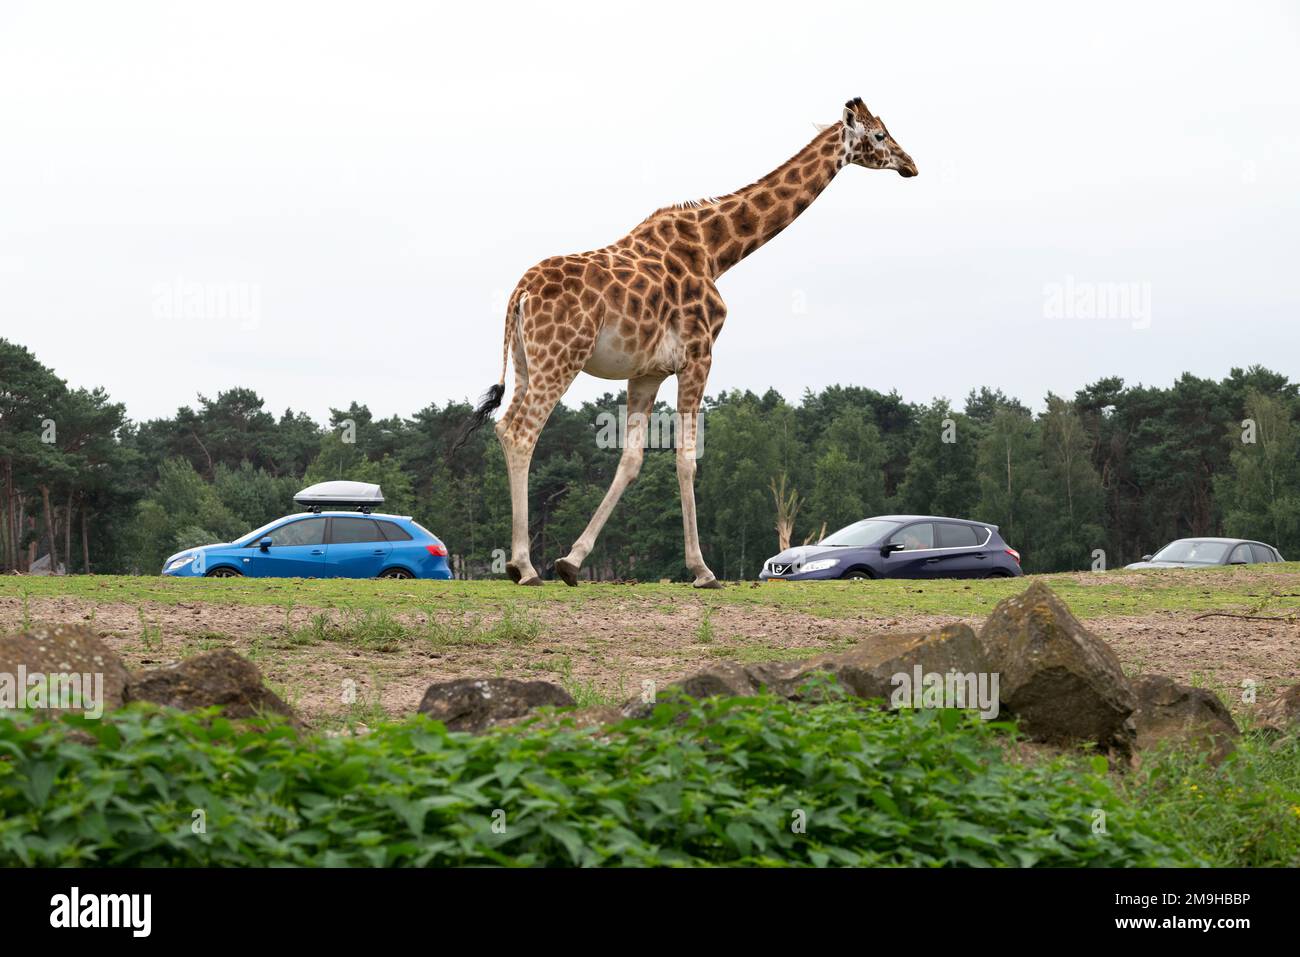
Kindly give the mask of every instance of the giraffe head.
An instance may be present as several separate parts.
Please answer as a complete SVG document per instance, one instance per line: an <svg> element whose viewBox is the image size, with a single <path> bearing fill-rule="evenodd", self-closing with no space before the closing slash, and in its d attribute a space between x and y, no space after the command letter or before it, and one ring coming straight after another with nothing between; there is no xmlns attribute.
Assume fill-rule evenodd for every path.
<svg viewBox="0 0 1300 957"><path fill-rule="evenodd" d="M918 169L911 157L903 150L890 134L881 119L872 115L861 98L856 98L844 104L843 123L848 163L874 169L894 169L903 177L917 176Z"/></svg>

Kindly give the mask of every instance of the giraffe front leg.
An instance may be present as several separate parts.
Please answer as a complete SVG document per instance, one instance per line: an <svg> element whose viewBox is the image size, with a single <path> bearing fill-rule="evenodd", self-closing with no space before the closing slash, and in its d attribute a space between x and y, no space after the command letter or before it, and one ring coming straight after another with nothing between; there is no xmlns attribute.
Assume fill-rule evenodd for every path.
<svg viewBox="0 0 1300 957"><path fill-rule="evenodd" d="M555 573L570 586L577 586L580 566L592 549L599 534L626 488L633 482L639 473L643 460L649 416L663 376L629 380L627 394L626 432L623 437L623 451L614 477L608 490L587 526L567 555L554 563Z"/></svg>
<svg viewBox="0 0 1300 957"><path fill-rule="evenodd" d="M678 410L680 422L676 455L676 466L681 500L685 547L685 558L687 567L694 577L693 586L697 588L721 588L720 584L704 561L699 541L694 492L694 484L699 443L699 409L707 376L707 365L679 373L679 391Z"/></svg>

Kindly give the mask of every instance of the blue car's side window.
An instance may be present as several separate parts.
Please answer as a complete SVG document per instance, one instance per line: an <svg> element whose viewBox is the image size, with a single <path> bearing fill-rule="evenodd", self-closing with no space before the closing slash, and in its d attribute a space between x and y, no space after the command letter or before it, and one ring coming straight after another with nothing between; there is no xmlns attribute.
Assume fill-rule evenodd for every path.
<svg viewBox="0 0 1300 957"><path fill-rule="evenodd" d="M267 537L272 538L273 547L312 545L318 545L324 543L325 525L325 518L313 518L288 523L273 530Z"/></svg>
<svg viewBox="0 0 1300 957"><path fill-rule="evenodd" d="M364 543L385 541L375 521L370 519L343 517L335 517L333 521L333 526L331 532L331 544L347 544Z"/></svg>
<svg viewBox="0 0 1300 957"><path fill-rule="evenodd" d="M410 541L414 538L404 529L392 522L384 521L377 521L377 523L382 533L387 540L391 542L399 542Z"/></svg>

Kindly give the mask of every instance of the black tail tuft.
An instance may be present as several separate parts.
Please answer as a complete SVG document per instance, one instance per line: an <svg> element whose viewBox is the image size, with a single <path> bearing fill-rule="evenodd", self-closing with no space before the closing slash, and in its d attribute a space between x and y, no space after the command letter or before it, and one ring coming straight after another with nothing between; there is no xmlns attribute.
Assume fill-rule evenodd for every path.
<svg viewBox="0 0 1300 957"><path fill-rule="evenodd" d="M479 429L490 416L492 412L499 407L504 397L505 387L501 382L490 387L484 394L478 406L462 426L450 450L449 455L453 455L462 448L472 433Z"/></svg>

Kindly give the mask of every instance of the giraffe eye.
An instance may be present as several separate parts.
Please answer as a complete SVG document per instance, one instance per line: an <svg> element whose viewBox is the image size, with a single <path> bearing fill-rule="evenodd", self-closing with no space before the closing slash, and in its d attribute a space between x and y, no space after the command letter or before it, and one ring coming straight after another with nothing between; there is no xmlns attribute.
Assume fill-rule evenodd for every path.
<svg viewBox="0 0 1300 957"><path fill-rule="evenodd" d="M875 140L878 142L883 142L885 139L885 134L880 132L875 134Z"/></svg>

